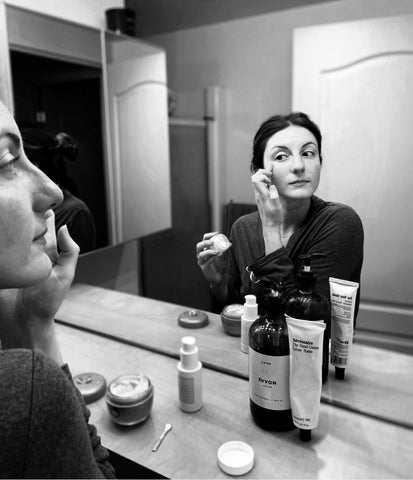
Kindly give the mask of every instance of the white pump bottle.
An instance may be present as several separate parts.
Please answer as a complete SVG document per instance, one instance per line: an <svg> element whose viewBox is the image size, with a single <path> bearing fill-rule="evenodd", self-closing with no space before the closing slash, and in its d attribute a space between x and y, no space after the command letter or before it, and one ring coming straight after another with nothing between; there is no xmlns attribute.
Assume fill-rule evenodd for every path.
<svg viewBox="0 0 413 480"><path fill-rule="evenodd" d="M244 309L244 313L241 317L241 351L248 354L249 350L249 331L250 327L255 320L258 319L258 307L255 295L246 295L245 298Z"/></svg>
<svg viewBox="0 0 413 480"><path fill-rule="evenodd" d="M191 336L186 336L181 339L180 357L180 361L177 366L178 374L179 406L185 412L194 412L200 409L203 405L202 384L202 364L199 360L198 349L195 338Z"/></svg>

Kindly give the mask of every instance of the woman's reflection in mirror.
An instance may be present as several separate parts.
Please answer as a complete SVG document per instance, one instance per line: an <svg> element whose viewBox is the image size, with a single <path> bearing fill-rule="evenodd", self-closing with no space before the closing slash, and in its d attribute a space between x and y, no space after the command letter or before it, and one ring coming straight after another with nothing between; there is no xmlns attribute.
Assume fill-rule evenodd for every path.
<svg viewBox="0 0 413 480"><path fill-rule="evenodd" d="M96 244L96 234L94 218L84 201L79 198L79 191L74 181L67 175L66 161L74 161L78 155L78 148L70 135L62 131L54 136L45 130L35 127L22 127L21 131L24 149L30 160L56 183L57 183L63 192L64 197L63 202L54 209L55 217L56 231L63 225L67 226L72 237L80 248L80 254L93 250Z"/></svg>

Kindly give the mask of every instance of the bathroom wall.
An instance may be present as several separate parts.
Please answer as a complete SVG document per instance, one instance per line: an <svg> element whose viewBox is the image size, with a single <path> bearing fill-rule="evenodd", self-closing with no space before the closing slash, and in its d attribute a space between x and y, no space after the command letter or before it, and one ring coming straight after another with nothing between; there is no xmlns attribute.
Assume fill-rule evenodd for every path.
<svg viewBox="0 0 413 480"><path fill-rule="evenodd" d="M294 28L319 24L413 13L413 2L409 0L341 0L287 10L149 37L149 40L166 49L169 87L178 94L177 114L194 117L202 117L202 102L197 101L206 86L221 85L225 91L225 126L224 153L222 173L225 177L222 190L223 204L231 199L241 202L254 202L249 179L249 166L252 137L261 122L272 114L288 112L291 108L292 66L292 36ZM180 92L182 92L182 100L180 106Z"/></svg>

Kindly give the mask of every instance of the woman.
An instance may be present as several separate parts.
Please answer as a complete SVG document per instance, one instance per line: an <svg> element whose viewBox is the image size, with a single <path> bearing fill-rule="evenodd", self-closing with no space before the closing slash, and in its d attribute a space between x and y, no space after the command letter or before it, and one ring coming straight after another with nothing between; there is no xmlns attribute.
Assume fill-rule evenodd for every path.
<svg viewBox="0 0 413 480"><path fill-rule="evenodd" d="M345 205L324 201L314 195L319 183L322 161L321 151L322 137L317 125L305 113L297 112L284 116L273 116L262 124L254 137L251 167L253 174L251 178L258 210L239 218L232 227L230 237L232 248L223 255L213 249L211 238L216 232L207 233L197 245L198 262L220 305L236 302L243 303L243 296L249 293L262 296L263 287L274 285L287 296L296 288L295 277L302 265L300 255L318 253L324 256L315 256L312 261L312 271L318 276L318 290L329 298L329 276L359 282L363 258L363 229L360 219L353 209Z"/></svg>
<svg viewBox="0 0 413 480"><path fill-rule="evenodd" d="M66 224L72 237L80 248L80 253L85 253L94 249L96 244L96 232L94 219L86 203L78 197L77 188L73 180L66 174L65 157L73 161L77 155L78 149L71 140L70 136L63 132L53 136L40 128L26 127L21 129L24 150L32 162L56 183L58 184L63 193L63 201L54 208L56 229Z"/></svg>
<svg viewBox="0 0 413 480"><path fill-rule="evenodd" d="M90 413L71 379L70 371L63 361L54 326L54 317L68 290L74 275L79 249L68 233L67 227L62 227L55 237L53 208L63 200L62 192L49 178L29 161L22 147L22 140L16 124L5 106L0 101L0 341L0 477L8 478L113 478L114 472L108 461L108 452L101 445L95 428L87 423ZM57 254L57 244L61 250Z"/></svg>

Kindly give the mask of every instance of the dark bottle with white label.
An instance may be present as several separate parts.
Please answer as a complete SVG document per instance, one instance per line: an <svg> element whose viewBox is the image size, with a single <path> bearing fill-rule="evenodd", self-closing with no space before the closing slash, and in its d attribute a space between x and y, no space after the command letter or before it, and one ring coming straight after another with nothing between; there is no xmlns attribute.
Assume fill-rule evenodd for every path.
<svg viewBox="0 0 413 480"><path fill-rule="evenodd" d="M298 292L287 300L285 314L290 317L303 320L316 321L324 322L326 326L323 343L322 380L323 384L327 379L329 366L329 343L331 326L330 317L330 304L328 299L320 294L317 290L317 277L311 270L311 259L316 256L325 256L324 254L318 253L300 255L300 257L303 261L303 268L297 275Z"/></svg>
<svg viewBox="0 0 413 480"><path fill-rule="evenodd" d="M251 414L256 424L266 430L282 431L294 428L291 411L289 389L289 348L288 333L284 313L284 308L277 292L273 291L273 295L264 297L263 305L265 313L251 325L249 335L249 389Z"/></svg>

